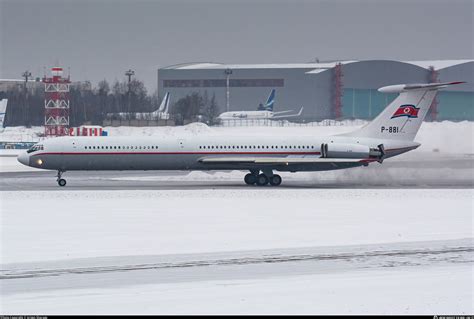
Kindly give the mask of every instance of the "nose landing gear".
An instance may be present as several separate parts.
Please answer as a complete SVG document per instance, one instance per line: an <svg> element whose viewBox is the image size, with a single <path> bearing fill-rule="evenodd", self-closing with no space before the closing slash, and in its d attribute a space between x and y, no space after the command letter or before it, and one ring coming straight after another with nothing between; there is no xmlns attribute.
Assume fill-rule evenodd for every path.
<svg viewBox="0 0 474 319"><path fill-rule="evenodd" d="M66 184L66 180L61 178L61 177L64 172L58 170L57 177L57 182L59 186L64 187Z"/></svg>

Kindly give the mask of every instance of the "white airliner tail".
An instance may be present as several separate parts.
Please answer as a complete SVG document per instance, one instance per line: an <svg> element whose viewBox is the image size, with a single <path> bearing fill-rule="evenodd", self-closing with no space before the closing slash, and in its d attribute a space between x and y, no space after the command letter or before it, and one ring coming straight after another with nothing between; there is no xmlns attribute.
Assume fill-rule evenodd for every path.
<svg viewBox="0 0 474 319"><path fill-rule="evenodd" d="M426 116L435 97L438 89L444 88L451 85L460 84L466 82L448 82L444 83L416 84L404 84L388 86L380 88L379 91L385 93L399 93L399 96L392 102L373 120L365 126L358 130L350 133L343 134L344 136L363 137L409 141L413 141L420 127L422 122Z"/></svg>
<svg viewBox="0 0 474 319"><path fill-rule="evenodd" d="M152 113L167 113L168 111L170 98L170 94L171 93L167 92L162 100L162 101L158 109L154 112Z"/></svg>
<svg viewBox="0 0 474 319"><path fill-rule="evenodd" d="M275 98L275 89L272 89L269 96L268 95L267 101L265 105L265 109L269 111L273 111L273 109Z"/></svg>
<svg viewBox="0 0 474 319"><path fill-rule="evenodd" d="M6 113L7 104L8 100L7 99L3 99L1 100L0 101L0 128L3 128L4 121Z"/></svg>

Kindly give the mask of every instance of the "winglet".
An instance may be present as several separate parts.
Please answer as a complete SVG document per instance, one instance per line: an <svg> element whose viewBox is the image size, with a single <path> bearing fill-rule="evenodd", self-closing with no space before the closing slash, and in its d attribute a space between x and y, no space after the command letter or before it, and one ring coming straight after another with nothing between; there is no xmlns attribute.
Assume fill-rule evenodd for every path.
<svg viewBox="0 0 474 319"><path fill-rule="evenodd" d="M301 107L300 111L297 113L297 116L300 116L302 114L304 107Z"/></svg>

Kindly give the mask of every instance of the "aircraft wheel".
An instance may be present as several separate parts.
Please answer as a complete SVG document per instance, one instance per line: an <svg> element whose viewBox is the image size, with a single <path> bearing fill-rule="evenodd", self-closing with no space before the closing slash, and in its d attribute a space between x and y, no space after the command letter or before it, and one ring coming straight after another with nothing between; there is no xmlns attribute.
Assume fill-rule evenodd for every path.
<svg viewBox="0 0 474 319"><path fill-rule="evenodd" d="M269 181L268 177L264 174L261 174L257 176L256 184L259 186L263 186L267 185Z"/></svg>
<svg viewBox="0 0 474 319"><path fill-rule="evenodd" d="M253 185L255 184L257 180L257 176L253 174L250 173L245 175L244 180L247 185Z"/></svg>
<svg viewBox="0 0 474 319"><path fill-rule="evenodd" d="M276 174L272 176L269 181L272 186L279 186L281 184L282 180L282 179L278 174L277 176Z"/></svg>
<svg viewBox="0 0 474 319"><path fill-rule="evenodd" d="M59 179L58 181L58 185L62 187L64 187L66 184L66 180L64 179Z"/></svg>

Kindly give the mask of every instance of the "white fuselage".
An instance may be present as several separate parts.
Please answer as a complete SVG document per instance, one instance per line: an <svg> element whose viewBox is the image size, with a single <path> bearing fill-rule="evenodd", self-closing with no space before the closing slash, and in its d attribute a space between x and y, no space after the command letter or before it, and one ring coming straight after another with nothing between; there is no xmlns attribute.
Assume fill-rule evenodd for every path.
<svg viewBox="0 0 474 319"><path fill-rule="evenodd" d="M243 111L225 112L219 115L219 119L224 120L245 119L269 119L273 117L275 112L263 110L261 111Z"/></svg>
<svg viewBox="0 0 474 319"><path fill-rule="evenodd" d="M208 159L214 157L225 158L247 157L296 158L320 158L321 143L341 143L362 144L372 148L384 143L388 157L403 153L417 147L419 143L390 140L383 141L367 138L358 138L339 136L319 138L312 136L290 136L286 137L272 136L262 136L257 139L250 136L241 136L209 135L207 136L187 136L180 138L167 136L125 137L61 137L43 141L41 149L21 154L18 160L25 165L39 168L64 171L75 170L201 170L262 169L260 165L240 163L201 163L202 158ZM272 169L283 171L311 171L347 168L321 164L312 164L286 165L273 165ZM355 164L349 167L360 166Z"/></svg>
<svg viewBox="0 0 474 319"><path fill-rule="evenodd" d="M119 113L109 113L107 114L107 118L111 119L115 118L119 119L123 119L125 120L131 118L129 119L146 120L167 120L171 117L169 113L160 112L142 113L129 113L121 112Z"/></svg>

